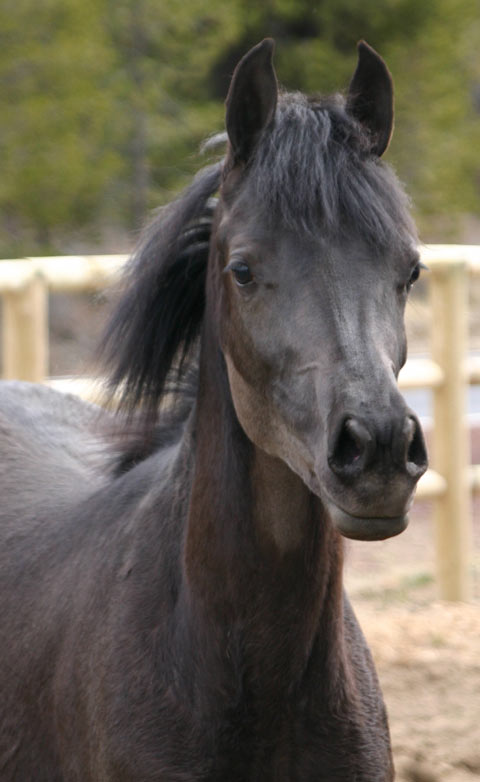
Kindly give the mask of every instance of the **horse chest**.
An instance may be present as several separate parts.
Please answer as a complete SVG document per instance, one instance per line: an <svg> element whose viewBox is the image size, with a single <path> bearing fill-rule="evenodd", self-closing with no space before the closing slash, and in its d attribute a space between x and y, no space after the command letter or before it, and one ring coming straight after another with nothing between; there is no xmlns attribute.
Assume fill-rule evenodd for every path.
<svg viewBox="0 0 480 782"><path fill-rule="evenodd" d="M191 745L192 753L189 761L191 773L185 776L185 780L212 782L308 782L391 782L393 774L388 738L383 725L362 725L359 715L353 714L341 716L329 713L306 698L295 704L273 700L263 703L242 703L232 712L222 714L215 726L215 719L207 716L203 722L204 728ZM196 733L192 724L187 732L191 735ZM195 763L195 758L202 758L200 763ZM173 772L171 779L178 779Z"/></svg>
<svg viewBox="0 0 480 782"><path fill-rule="evenodd" d="M347 728L339 736L331 727L319 725L306 726L303 719L295 719L286 715L278 724L275 737L264 738L258 735L245 745L234 762L227 762L227 775L220 774L218 779L229 779L241 782L390 782L392 775L391 761L388 751L382 751L375 737L359 736Z"/></svg>
<svg viewBox="0 0 480 782"><path fill-rule="evenodd" d="M209 782L267 782L392 782L393 772L389 752L372 737L363 744L350 735L335 735L330 729L315 725L309 731L303 722L286 717L278 721L274 736L256 735L245 739L239 736L218 753L209 772L205 775L192 776L191 780L205 780Z"/></svg>
<svg viewBox="0 0 480 782"><path fill-rule="evenodd" d="M305 696L299 703L276 698L274 693L270 693L270 701L257 700L249 694L232 706L233 691L223 690L225 698L215 702L209 699L200 709L193 700L172 698L156 704L152 701L148 709L149 718L138 712L138 725L129 719L123 742L117 743L115 763L108 762L109 770L105 776L93 776L92 780L104 779L109 782L148 782L164 780L187 782L390 782L393 778L388 742L381 725L361 725L358 714L333 714L316 703L315 699ZM152 728L146 732L148 722Z"/></svg>

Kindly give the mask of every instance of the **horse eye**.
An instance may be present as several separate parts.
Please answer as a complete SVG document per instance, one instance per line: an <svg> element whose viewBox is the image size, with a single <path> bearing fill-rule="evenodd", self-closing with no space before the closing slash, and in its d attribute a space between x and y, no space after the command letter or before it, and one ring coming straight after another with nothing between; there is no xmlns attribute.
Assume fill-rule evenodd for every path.
<svg viewBox="0 0 480 782"><path fill-rule="evenodd" d="M421 265L417 264L412 271L408 282L406 287L407 291L411 289L414 283L418 280L420 275Z"/></svg>
<svg viewBox="0 0 480 782"><path fill-rule="evenodd" d="M249 267L248 264L242 261L237 261L227 267L234 274L235 281L238 285L242 287L247 285L253 281L253 276Z"/></svg>

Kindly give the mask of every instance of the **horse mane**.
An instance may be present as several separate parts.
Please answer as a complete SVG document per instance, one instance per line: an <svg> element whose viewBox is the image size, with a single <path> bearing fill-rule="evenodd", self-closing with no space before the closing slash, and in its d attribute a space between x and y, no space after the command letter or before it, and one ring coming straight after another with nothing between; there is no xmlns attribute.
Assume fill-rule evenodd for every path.
<svg viewBox="0 0 480 782"><path fill-rule="evenodd" d="M350 114L347 101L343 95L310 97L298 92L280 92L274 124L258 143L249 168L256 185L256 195L265 208L263 213L276 224L280 221L294 231L302 230L334 240L348 232L355 232L373 247L381 251L395 243L404 244L416 239L416 230L410 214L410 202L394 171L372 152L373 140L367 129Z"/></svg>
<svg viewBox="0 0 480 782"><path fill-rule="evenodd" d="M99 350L100 356L107 370L107 387L112 397L117 392L119 396L119 408L131 415L140 408L142 420L156 419L158 405L162 397L186 390L182 381L189 363L186 359L190 354L199 332L205 305L205 280L215 200L211 198L219 186L222 164L216 163L201 170L190 185L178 199L160 210L146 230L143 240L126 267L123 278L123 293L107 324ZM187 395L191 396L192 382L191 376L187 384Z"/></svg>

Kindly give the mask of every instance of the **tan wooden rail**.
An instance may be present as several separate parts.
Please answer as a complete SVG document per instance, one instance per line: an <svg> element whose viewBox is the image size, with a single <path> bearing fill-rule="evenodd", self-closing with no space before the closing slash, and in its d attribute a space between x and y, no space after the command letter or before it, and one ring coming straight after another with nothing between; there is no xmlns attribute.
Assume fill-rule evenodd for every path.
<svg viewBox="0 0 480 782"><path fill-rule="evenodd" d="M480 491L480 465L470 465L466 412L468 383L480 383L480 359L468 359L468 283L470 274L480 275L480 246L436 245L421 248L422 259L430 269L428 278L435 326L432 336L432 356L428 360L410 359L400 374L399 383L402 389L428 388L432 390L434 401L434 439L431 467L419 483L417 497L434 500L437 573L440 597L451 600L467 600L471 597L472 491ZM99 290L111 284L126 261L125 255L98 255L6 260L0 262L0 293L3 297L3 377L49 383L55 387L72 390L87 398L91 395L92 384L84 378L71 381L48 380L48 291L78 291Z"/></svg>
<svg viewBox="0 0 480 782"><path fill-rule="evenodd" d="M67 291L71 292L100 290L111 284L126 261L126 255L100 255L96 256L73 256L34 258L0 261L0 292L3 296L3 378L42 382L48 375L48 291Z"/></svg>

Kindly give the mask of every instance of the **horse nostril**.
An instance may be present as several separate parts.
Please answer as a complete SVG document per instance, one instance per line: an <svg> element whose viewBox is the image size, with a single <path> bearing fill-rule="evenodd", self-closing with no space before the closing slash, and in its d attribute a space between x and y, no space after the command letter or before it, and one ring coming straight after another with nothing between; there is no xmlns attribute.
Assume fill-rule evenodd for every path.
<svg viewBox="0 0 480 782"><path fill-rule="evenodd" d="M428 464L428 459L422 430L418 421L415 417L409 416L407 420L406 433L406 468L408 473L413 477L418 477L424 473Z"/></svg>
<svg viewBox="0 0 480 782"><path fill-rule="evenodd" d="M365 427L353 418L347 418L343 423L337 436L333 450L328 460L332 470L339 475L346 474L351 474L359 469L364 467L368 450L371 443L371 436Z"/></svg>
<svg viewBox="0 0 480 782"><path fill-rule="evenodd" d="M337 431L328 460L329 467L340 478L356 478L364 471L372 467L381 472L396 470L405 473L416 481L427 469L427 455L422 431L419 422L413 414L398 417L395 427L381 426L382 421L375 421L376 425L367 426L354 417L345 418Z"/></svg>

